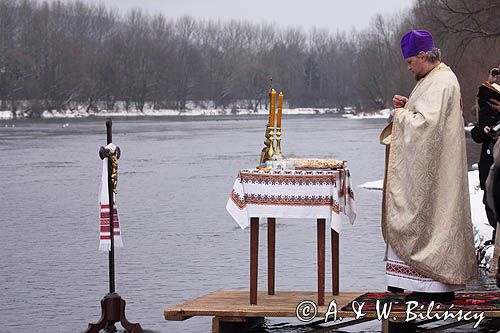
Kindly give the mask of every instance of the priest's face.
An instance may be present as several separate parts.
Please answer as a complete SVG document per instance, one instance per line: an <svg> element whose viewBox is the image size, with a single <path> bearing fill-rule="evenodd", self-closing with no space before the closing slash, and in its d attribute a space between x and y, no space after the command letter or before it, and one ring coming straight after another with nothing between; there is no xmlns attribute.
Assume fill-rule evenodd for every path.
<svg viewBox="0 0 500 333"><path fill-rule="evenodd" d="M416 81L417 81L424 77L427 72L426 59L426 55L422 52L421 51L418 55L407 58L404 60L406 61L408 70L413 74Z"/></svg>

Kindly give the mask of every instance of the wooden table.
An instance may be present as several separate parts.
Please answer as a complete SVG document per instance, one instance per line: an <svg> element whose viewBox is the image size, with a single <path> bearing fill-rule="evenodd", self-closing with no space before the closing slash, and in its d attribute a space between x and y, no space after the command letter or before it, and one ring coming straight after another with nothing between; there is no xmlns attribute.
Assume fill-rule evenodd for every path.
<svg viewBox="0 0 500 333"><path fill-rule="evenodd" d="M228 211L239 225L243 228L250 227L250 304L257 304L259 228L259 218L267 218L268 246L268 295L275 295L275 252L276 218L316 218L317 238L318 301L318 305L324 305L325 277L325 249L326 227L327 222L331 223L332 277L332 291L334 296L339 294L339 245L340 213L346 214L351 222L355 220L354 198L349 180L349 173L347 169L322 171L286 170L278 170L267 172L246 169L239 172L226 207Z"/></svg>
<svg viewBox="0 0 500 333"><path fill-rule="evenodd" d="M250 225L250 304L257 304L258 282L259 223L259 217L251 217ZM325 293L325 249L326 227L326 219L317 219L317 298L318 305L324 305ZM276 218L267 218L267 240L268 262L268 295L275 295L275 248ZM332 273L332 295L339 295L339 234L335 230L331 229Z"/></svg>

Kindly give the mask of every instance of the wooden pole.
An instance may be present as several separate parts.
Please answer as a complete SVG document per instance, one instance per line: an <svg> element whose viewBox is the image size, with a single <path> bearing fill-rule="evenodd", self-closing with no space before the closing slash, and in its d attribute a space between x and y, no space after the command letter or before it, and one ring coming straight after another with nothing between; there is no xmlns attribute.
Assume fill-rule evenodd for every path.
<svg viewBox="0 0 500 333"><path fill-rule="evenodd" d="M268 295L275 295L275 244L276 222L276 218L268 218L267 223L268 253Z"/></svg>
<svg viewBox="0 0 500 333"><path fill-rule="evenodd" d="M339 234L335 230L331 229L331 241L332 263L332 293L334 296L339 295Z"/></svg>
<svg viewBox="0 0 500 333"><path fill-rule="evenodd" d="M108 180L108 189L109 211L110 240L111 246L109 253L109 285L110 293L115 293L115 278L114 255L114 197L112 175L112 159L110 155L107 162ZM112 121L109 117L106 122L107 134L107 144L112 143Z"/></svg>
<svg viewBox="0 0 500 333"><path fill-rule="evenodd" d="M250 236L250 304L257 304L258 277L258 258L259 236L259 217L251 217L250 221L251 225Z"/></svg>
<svg viewBox="0 0 500 333"><path fill-rule="evenodd" d="M318 276L318 305L322 306L324 303L325 277L325 229L326 219L317 219L317 254Z"/></svg>

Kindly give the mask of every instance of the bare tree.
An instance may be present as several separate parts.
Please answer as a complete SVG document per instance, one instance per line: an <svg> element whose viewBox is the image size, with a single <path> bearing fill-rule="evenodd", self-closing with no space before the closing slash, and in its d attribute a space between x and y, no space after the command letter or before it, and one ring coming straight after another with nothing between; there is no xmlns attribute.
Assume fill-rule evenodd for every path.
<svg viewBox="0 0 500 333"><path fill-rule="evenodd" d="M460 82L462 94L464 101L464 111L466 119L471 122L475 117L475 98L478 86L487 78L488 72L493 66L498 66L498 55L500 51L500 15L500 2L496 0L476 0L472 1L462 0L423 0L416 3L412 11L413 23L427 28L433 32L437 43L442 48L445 62L452 66Z"/></svg>
<svg viewBox="0 0 500 333"><path fill-rule="evenodd" d="M125 108L142 110L148 105L157 108L173 108L183 111L188 107L188 101L206 105L207 101L219 108L231 108L235 110L242 105L254 110L267 104L268 76L272 75L275 89L284 91L289 106L342 107L353 105L365 109L390 107L393 93L409 94L413 82L401 58L399 43L401 36L410 29L428 29L433 33L437 45L442 48L445 62L453 67L460 81L469 119L477 87L486 77L488 70L498 64L500 25L498 11L500 4L497 0L423 0L415 3L413 8L402 15L390 17L375 16L367 30L331 33L313 28L307 35L299 28L281 28L268 24L258 25L243 21L200 21L187 16L170 20L160 14L149 16L139 10L129 11L124 17L102 5L90 5L81 1L2 0L0 6L0 108L14 110L23 106L30 116L37 117L45 110L73 109L82 106L89 110L114 109L119 101L124 102Z"/></svg>

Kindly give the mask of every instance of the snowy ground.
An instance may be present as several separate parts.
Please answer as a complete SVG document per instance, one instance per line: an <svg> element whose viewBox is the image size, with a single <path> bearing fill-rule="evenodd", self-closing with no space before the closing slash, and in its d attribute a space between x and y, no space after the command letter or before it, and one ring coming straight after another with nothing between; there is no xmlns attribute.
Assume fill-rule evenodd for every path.
<svg viewBox="0 0 500 333"><path fill-rule="evenodd" d="M12 112L10 111L0 111L0 120L9 120L13 118Z"/></svg>
<svg viewBox="0 0 500 333"><path fill-rule="evenodd" d="M45 111L42 116L44 118L82 118L92 116L106 117L113 116L133 117L134 116L213 116L236 115L267 115L269 111L263 109L259 109L255 112L250 109L239 109L235 112L230 109L200 109L181 111L170 109L162 109L158 110L152 109L148 109L141 112L128 111L101 111L98 113L88 113L85 111L81 111L51 112ZM300 114L304 115L309 114L318 114L335 113L336 109L295 108L297 109L283 109L283 114Z"/></svg>
<svg viewBox="0 0 500 333"><path fill-rule="evenodd" d="M368 113L362 112L354 114L345 114L341 116L347 118L352 119L372 119L379 118L388 119L392 111L392 109L384 109L376 112L370 113Z"/></svg>
<svg viewBox="0 0 500 333"><path fill-rule="evenodd" d="M474 127L474 125L472 124L468 124L468 125L464 127L465 131L467 132L471 132L471 131Z"/></svg>
<svg viewBox="0 0 500 333"><path fill-rule="evenodd" d="M127 112L123 102L117 102L113 110L106 110L104 106L99 106L100 111L96 112L92 110L87 111L87 107L82 105L70 109L58 111L44 111L40 116L45 119L58 118L78 118L118 116L123 117L146 116L213 116L236 115L267 115L269 111L264 108L260 108L255 111L244 107L231 107L224 109L213 107L212 103L206 102L197 102L199 103L189 102L186 106L186 110L182 111L171 109L154 109L151 105L145 104L143 111L130 107ZM283 114L299 114L303 115L312 114L327 114L340 113L339 109L333 108L283 108ZM11 111L0 111L0 120L10 120L14 118ZM16 111L16 118L24 118L28 115L21 111ZM26 103L21 103L20 109L27 109ZM243 102L238 105L249 105Z"/></svg>
<svg viewBox="0 0 500 333"><path fill-rule="evenodd" d="M370 113L361 112L356 114L352 113L347 113L342 115L342 117L350 119L377 119L375 118L384 119L389 119L390 116L393 110L388 108L389 109L384 109L376 112ZM463 127L466 132L470 132L474 126L474 124L470 123Z"/></svg>
<svg viewBox="0 0 500 333"><path fill-rule="evenodd" d="M123 117L146 116L213 116L236 115L267 115L269 111L265 108L260 108L255 111L244 107L237 107L222 109L213 107L212 103L208 102L188 102L184 111L172 109L155 109L150 105L146 104L143 111L140 111L131 106L127 112L123 102L117 102L113 110L106 110L104 106L99 106L100 112L91 111L87 111L87 107L83 105L70 109L58 111L44 111L41 116L43 119L60 118L77 118L118 116ZM355 113L352 107L345 107L343 117L351 119L369 119L380 118L387 119L391 113L391 109L386 109L374 112L363 112ZM284 108L282 113L287 115L299 114L303 115L312 114L331 114L342 113L338 108ZM0 120L10 120L14 118L11 111L0 111ZM25 118L26 114L21 111L16 111L16 118ZM27 104L21 102L21 108L27 108ZM243 101L238 103L238 105L249 105Z"/></svg>
<svg viewBox="0 0 500 333"><path fill-rule="evenodd" d="M479 183L479 175L477 170L473 170L468 172L470 201L471 211L471 215L473 226L474 239L476 250L479 250L485 241L491 239L493 228L489 225L482 200L483 196L483 192L480 188ZM493 246L489 246L486 248L481 249L481 256L484 256L479 264L489 269L491 266L493 251ZM358 187L370 190L382 190L383 184L383 180L378 180L376 181L368 182L361 185ZM472 168L478 168L475 164Z"/></svg>

